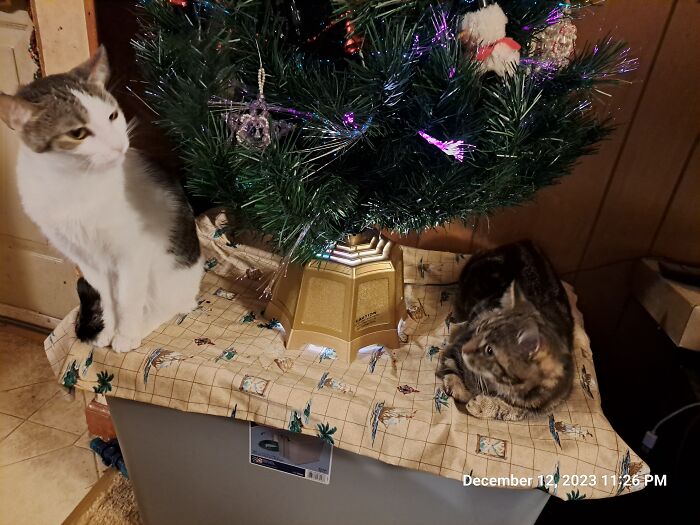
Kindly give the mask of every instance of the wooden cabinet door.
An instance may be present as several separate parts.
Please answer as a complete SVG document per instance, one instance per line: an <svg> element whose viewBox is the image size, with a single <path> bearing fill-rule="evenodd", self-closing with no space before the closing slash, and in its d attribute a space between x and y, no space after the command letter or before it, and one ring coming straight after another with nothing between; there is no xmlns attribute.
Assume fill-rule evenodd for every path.
<svg viewBox="0 0 700 525"><path fill-rule="evenodd" d="M0 315L42 326L52 327L55 322L66 315L78 302L75 292L75 278L73 266L51 247L45 238L23 211L16 186L15 165L19 140L12 131L0 121ZM26 9L26 4L15 0L7 5L0 4L0 91L13 94L20 84L31 82L37 68L28 54L28 49L33 26Z"/></svg>

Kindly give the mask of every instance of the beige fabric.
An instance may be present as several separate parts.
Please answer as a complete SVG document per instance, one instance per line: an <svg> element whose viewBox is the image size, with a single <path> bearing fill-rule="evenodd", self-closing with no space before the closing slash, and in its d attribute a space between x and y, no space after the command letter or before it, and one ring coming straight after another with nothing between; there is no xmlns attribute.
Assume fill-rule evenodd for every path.
<svg viewBox="0 0 700 525"><path fill-rule="evenodd" d="M203 251L206 257L205 268L217 275L229 278L241 279L246 278L253 281L259 281L267 283L281 262L281 257L273 254L269 250L263 249L265 245L262 238L244 234L241 239L235 239L241 243L231 241L226 234L226 217L223 211L217 209L213 209L197 217L197 229Z"/></svg>
<svg viewBox="0 0 700 525"><path fill-rule="evenodd" d="M615 432L602 413L589 342L576 309L575 345L577 374L571 398L550 416L516 423L474 418L443 393L435 377L436 353L448 338L453 285L434 286L437 277L453 283L467 257L415 249L405 250L407 317L401 332L406 342L396 351L374 346L362 351L355 362L348 366L335 359L332 350L315 347L285 351L281 329L261 316L265 305L260 289L266 279L249 270L260 269L266 277L280 259L243 245L214 253L211 249L211 224L202 224L210 219L200 219L200 229L209 258L228 254L232 277L222 277L208 271L202 283L200 307L182 319L174 319L155 330L138 349L126 354L94 348L75 340L73 311L46 340L47 355L62 381L77 374L77 387L88 390L109 384L107 394L187 411L248 420L279 428L300 428L305 434L320 435L322 425L337 429L330 436L340 448L393 464L457 479L468 473L475 477L515 476L531 478L535 487L541 474L560 481L558 486L548 488L550 493L563 499L610 497L643 487L644 483L619 485L619 475L642 476L650 470ZM570 475L588 475L587 486ZM218 250L226 243L218 238L214 242ZM432 270L421 275L420 264ZM100 382L96 374L105 371Z"/></svg>
<svg viewBox="0 0 700 525"><path fill-rule="evenodd" d="M404 268L404 283L409 284L437 284L444 285L453 284L457 282L462 268L468 259L467 255L448 252L431 251L405 246L403 250Z"/></svg>

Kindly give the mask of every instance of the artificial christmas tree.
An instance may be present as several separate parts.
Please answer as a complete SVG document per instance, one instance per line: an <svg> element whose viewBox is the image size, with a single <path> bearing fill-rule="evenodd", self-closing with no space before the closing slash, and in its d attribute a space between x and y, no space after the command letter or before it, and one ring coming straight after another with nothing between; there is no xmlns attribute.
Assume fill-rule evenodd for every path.
<svg viewBox="0 0 700 525"><path fill-rule="evenodd" d="M403 233L438 226L450 220L465 220L529 200L537 191L570 172L580 155L590 154L611 129L610 119L598 117L592 107L593 98L635 65L623 43L607 39L573 53L576 14L594 1L569 5L556 0L445 1L427 0L334 0L330 3L304 0L140 0L142 32L134 44L147 82L146 101L176 143L187 168L189 189L227 208L233 230L254 230L268 236L273 247L285 255L286 263L305 263L322 254L346 236L372 227Z"/></svg>
<svg viewBox="0 0 700 525"><path fill-rule="evenodd" d="M498 4L507 18L506 35L520 45L521 65L504 78L482 71L477 49L459 39L463 17L479 9L479 2L420 0L335 0L333 12L326 3L297 0L188 0L184 8L164 0L142 0L140 18L144 30L135 45L147 84L147 102L158 115L157 120L175 140L189 172L188 185L195 192L227 207L238 228L250 228L270 235L282 251L303 262L349 234L375 226L403 233L434 227L454 219L467 219L531 199L536 191L568 173L580 155L590 154L611 129L609 120L597 118L590 106L597 92L633 66L624 44L607 39L582 49L564 64L536 54L542 45L529 46L549 26L574 16L589 2L576 3L576 9L556 0L501 0ZM256 136L242 124L247 116L269 129L270 139L260 139L260 147L250 147ZM304 18L314 11L331 13L314 28ZM322 38L333 32L337 41ZM355 29L348 35L346 21ZM262 89L259 75L264 70Z"/></svg>

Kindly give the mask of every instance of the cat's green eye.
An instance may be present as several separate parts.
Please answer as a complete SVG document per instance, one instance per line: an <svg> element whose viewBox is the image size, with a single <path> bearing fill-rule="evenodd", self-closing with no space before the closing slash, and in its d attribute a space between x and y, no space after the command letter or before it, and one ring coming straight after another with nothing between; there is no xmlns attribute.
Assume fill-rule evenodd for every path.
<svg viewBox="0 0 700 525"><path fill-rule="evenodd" d="M68 134L70 137L76 140L82 140L86 138L89 134L89 130L88 129L84 127L80 127L69 131Z"/></svg>
<svg viewBox="0 0 700 525"><path fill-rule="evenodd" d="M487 355L493 355L493 347L490 345L486 345L484 349L484 351L486 354Z"/></svg>
<svg viewBox="0 0 700 525"><path fill-rule="evenodd" d="M116 110L110 114L109 119L110 121L114 121L115 120L118 118L119 114L118 110Z"/></svg>

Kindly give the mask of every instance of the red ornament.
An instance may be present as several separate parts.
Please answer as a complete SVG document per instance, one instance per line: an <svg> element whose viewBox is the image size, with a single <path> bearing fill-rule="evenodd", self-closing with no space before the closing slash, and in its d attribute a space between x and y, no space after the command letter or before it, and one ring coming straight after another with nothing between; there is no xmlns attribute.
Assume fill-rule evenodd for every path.
<svg viewBox="0 0 700 525"><path fill-rule="evenodd" d="M189 0L168 0L171 5L174 5L183 8L187 7L188 1Z"/></svg>
<svg viewBox="0 0 700 525"><path fill-rule="evenodd" d="M363 43L363 37L355 32L355 25L350 19L351 12L347 11L335 19L330 21L318 34L307 39L306 44L314 44L319 38L327 32L333 30L336 26L342 22L343 24L345 40L343 43L343 49L346 55L352 55L359 52Z"/></svg>
<svg viewBox="0 0 700 525"><path fill-rule="evenodd" d="M363 37L356 33L355 25L353 24L351 20L347 19L345 21L345 32L347 40L344 43L344 50L346 54L351 55L355 54L359 52L362 46L363 42Z"/></svg>
<svg viewBox="0 0 700 525"><path fill-rule="evenodd" d="M485 60L492 55L495 47L499 44L504 44L517 52L521 47L516 41L509 37L504 37L489 44L485 46L481 46L477 47L476 56L476 60L481 61Z"/></svg>

